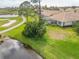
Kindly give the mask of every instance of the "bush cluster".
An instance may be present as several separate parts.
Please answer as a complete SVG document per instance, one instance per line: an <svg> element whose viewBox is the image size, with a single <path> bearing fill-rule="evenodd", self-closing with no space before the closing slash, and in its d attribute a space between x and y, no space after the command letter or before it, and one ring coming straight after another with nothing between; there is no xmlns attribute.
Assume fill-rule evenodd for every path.
<svg viewBox="0 0 79 59"><path fill-rule="evenodd" d="M40 21L38 22L34 21L32 22L27 22L27 24L23 33L25 34L23 35L26 35L28 37L34 37L32 38L37 37L43 37L43 35L44 35L46 31L46 27L44 21Z"/></svg>
<svg viewBox="0 0 79 59"><path fill-rule="evenodd" d="M74 29L77 33L78 36L79 34L79 22L75 22L77 23L74 23L73 27Z"/></svg>

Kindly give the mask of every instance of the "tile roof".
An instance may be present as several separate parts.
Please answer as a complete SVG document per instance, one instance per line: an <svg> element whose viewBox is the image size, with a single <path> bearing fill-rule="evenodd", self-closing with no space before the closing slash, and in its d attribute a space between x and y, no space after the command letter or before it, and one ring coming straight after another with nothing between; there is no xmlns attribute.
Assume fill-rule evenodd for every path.
<svg viewBox="0 0 79 59"><path fill-rule="evenodd" d="M54 18L54 20L63 21L61 22L73 21L79 21L79 13L69 12L63 12L56 15L52 16L49 17L53 20Z"/></svg>
<svg viewBox="0 0 79 59"><path fill-rule="evenodd" d="M79 21L79 13L71 12L61 12L56 14L54 11L51 11L47 10L49 11L45 10L45 11L41 13L46 16L47 16L53 20L62 21L62 22L75 21ZM54 13L55 13L55 14L54 15ZM53 14L53 15L52 16L52 14Z"/></svg>
<svg viewBox="0 0 79 59"><path fill-rule="evenodd" d="M60 13L60 11L50 10L43 10L42 13L44 16L52 16L56 14Z"/></svg>

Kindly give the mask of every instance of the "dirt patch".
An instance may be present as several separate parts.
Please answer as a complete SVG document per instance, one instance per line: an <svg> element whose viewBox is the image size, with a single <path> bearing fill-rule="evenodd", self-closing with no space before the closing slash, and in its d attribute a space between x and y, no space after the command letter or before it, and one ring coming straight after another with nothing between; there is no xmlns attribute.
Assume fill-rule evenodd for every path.
<svg viewBox="0 0 79 59"><path fill-rule="evenodd" d="M49 32L48 30L48 35L51 39L62 40L65 38L65 34L61 32L58 32L50 30Z"/></svg>

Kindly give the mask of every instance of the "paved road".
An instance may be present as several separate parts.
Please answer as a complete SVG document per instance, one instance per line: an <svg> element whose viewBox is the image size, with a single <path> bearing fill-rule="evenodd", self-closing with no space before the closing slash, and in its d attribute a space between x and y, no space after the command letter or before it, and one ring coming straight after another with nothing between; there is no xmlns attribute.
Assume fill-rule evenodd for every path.
<svg viewBox="0 0 79 59"><path fill-rule="evenodd" d="M1 31L0 30L0 34L2 34L14 29L20 26L26 22L26 18L23 16L21 16L23 21L21 22L17 25L5 30Z"/></svg>

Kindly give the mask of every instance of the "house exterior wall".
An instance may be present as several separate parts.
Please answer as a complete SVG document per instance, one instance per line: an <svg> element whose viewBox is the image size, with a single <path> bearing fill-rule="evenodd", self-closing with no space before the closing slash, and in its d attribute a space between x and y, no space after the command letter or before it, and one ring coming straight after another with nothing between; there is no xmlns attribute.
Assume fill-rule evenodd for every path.
<svg viewBox="0 0 79 59"><path fill-rule="evenodd" d="M71 21L69 22L64 22L64 26L69 26L73 25L73 22Z"/></svg>
<svg viewBox="0 0 79 59"><path fill-rule="evenodd" d="M77 22L75 21L64 22L56 20L54 20L48 17L44 16L43 19L49 24L55 24L61 26L69 26L73 25L73 23Z"/></svg>
<svg viewBox="0 0 79 59"><path fill-rule="evenodd" d="M49 24L53 24L61 26L64 26L63 23L64 22L53 20L51 18L44 16L43 19Z"/></svg>

